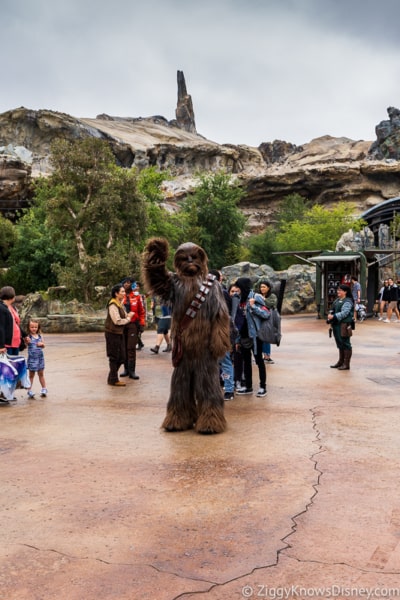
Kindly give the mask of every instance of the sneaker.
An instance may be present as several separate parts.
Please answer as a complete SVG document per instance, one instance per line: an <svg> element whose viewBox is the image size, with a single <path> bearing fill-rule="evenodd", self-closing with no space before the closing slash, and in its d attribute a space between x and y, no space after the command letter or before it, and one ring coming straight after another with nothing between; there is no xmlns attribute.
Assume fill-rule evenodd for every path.
<svg viewBox="0 0 400 600"><path fill-rule="evenodd" d="M383 317L379 317L378 320L378 321L382 321L383 319Z"/></svg>
<svg viewBox="0 0 400 600"><path fill-rule="evenodd" d="M40 394L41 397L46 397L48 392L46 388L42 388Z"/></svg>
<svg viewBox="0 0 400 600"><path fill-rule="evenodd" d="M390 320L388 319L383 319L383 322L388 323L390 323Z"/></svg>
<svg viewBox="0 0 400 600"><path fill-rule="evenodd" d="M240 395L245 395L252 394L253 392L253 388L252 388L243 387L236 391Z"/></svg>
<svg viewBox="0 0 400 600"><path fill-rule="evenodd" d="M27 393L29 399L30 398L34 398L35 394L34 392L33 394L33 392L29 390Z"/></svg>
<svg viewBox="0 0 400 600"><path fill-rule="evenodd" d="M264 363L265 362L268 364L274 364L274 363L273 359L269 358L265 358L267 359L264 359Z"/></svg>
<svg viewBox="0 0 400 600"><path fill-rule="evenodd" d="M234 399L234 392L225 392L224 395L224 399L225 401L229 401Z"/></svg>
<svg viewBox="0 0 400 600"><path fill-rule="evenodd" d="M260 388L257 393L256 396L257 397L263 397L267 395L267 392L265 388Z"/></svg>

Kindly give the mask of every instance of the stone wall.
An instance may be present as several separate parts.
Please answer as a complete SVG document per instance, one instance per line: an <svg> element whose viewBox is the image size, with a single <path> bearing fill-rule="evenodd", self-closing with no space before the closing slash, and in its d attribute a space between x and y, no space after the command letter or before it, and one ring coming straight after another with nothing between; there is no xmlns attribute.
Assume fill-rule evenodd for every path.
<svg viewBox="0 0 400 600"><path fill-rule="evenodd" d="M316 267L297 264L290 267L287 271L279 272L283 277L287 273L287 280L281 314L312 313L317 311L315 298L316 278Z"/></svg>
<svg viewBox="0 0 400 600"><path fill-rule="evenodd" d="M104 325L107 309L95 310L90 306L76 301L64 302L59 299L47 299L47 295L37 292L23 297L17 297L17 307L20 313L22 322L25 327L29 318L33 317L38 320L44 333L67 333L100 332L104 331ZM312 313L317 311L315 300L315 290L316 272L315 268L307 265L294 265L283 271L275 271L267 265L258 265L247 262L242 262L222 269L227 284L233 283L238 277L249 277L254 284L261 278L266 278L270 281L275 292L279 290L282 280L286 281L285 291L281 314Z"/></svg>
<svg viewBox="0 0 400 600"><path fill-rule="evenodd" d="M286 282L281 314L312 313L317 311L315 299L316 277L316 268L312 266L299 264L293 265L286 270L280 271L275 271L267 265L259 265L247 262L242 262L231 266L223 267L222 272L225 277L225 283L228 285L234 282L238 277L249 277L254 285L261 278L267 279L271 282L273 291L278 294L282 279Z"/></svg>
<svg viewBox="0 0 400 600"><path fill-rule="evenodd" d="M104 331L104 325L106 314L106 309L98 311L94 310L91 306L80 303L75 300L65 303L58 299L47 299L41 294L38 292L25 296L20 304L19 310L22 322L25 326L30 316L38 320L44 333L70 333L93 332Z"/></svg>

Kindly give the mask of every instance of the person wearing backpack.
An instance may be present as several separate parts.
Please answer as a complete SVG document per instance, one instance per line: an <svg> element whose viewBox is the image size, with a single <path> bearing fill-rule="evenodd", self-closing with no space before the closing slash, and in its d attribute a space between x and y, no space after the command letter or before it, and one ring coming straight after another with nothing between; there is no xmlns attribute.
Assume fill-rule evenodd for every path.
<svg viewBox="0 0 400 600"><path fill-rule="evenodd" d="M271 283L266 279L260 279L257 283L255 291L259 293L263 296L265 305L269 310L277 308L277 296L272 292ZM262 350L263 356L264 361L268 364L274 364L274 361L271 357L271 344L267 342L263 342Z"/></svg>
<svg viewBox="0 0 400 600"><path fill-rule="evenodd" d="M260 386L256 396L263 397L267 395L266 382L266 369L262 352L262 342L257 336L257 330L259 329L262 319L267 317L268 312L261 294L255 294L252 290L252 284L250 278L242 277L236 281L234 285L240 289L240 302L237 310L242 317L239 333L238 345L242 352L244 367L245 386L236 391L238 395L242 395L253 394L252 379L252 354L253 352L259 373ZM238 324L238 319L235 319L235 323Z"/></svg>

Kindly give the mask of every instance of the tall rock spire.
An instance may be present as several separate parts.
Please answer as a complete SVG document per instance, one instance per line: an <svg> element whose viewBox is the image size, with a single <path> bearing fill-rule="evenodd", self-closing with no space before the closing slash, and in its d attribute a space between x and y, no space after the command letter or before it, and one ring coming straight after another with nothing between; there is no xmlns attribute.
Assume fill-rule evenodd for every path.
<svg viewBox="0 0 400 600"><path fill-rule="evenodd" d="M177 73L178 95L177 107L175 113L178 126L185 131L196 134L197 133L195 124L195 120L191 96L187 92L185 80L183 72L178 70Z"/></svg>

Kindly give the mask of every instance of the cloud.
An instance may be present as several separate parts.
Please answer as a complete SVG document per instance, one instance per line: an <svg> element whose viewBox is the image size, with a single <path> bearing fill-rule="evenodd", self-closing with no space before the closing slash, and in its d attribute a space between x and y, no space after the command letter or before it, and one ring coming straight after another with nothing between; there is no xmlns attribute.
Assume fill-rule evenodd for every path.
<svg viewBox="0 0 400 600"><path fill-rule="evenodd" d="M400 105L400 44L396 30L400 15L400 4L395 0L382 0L378 5L371 0L155 0L107 0L71 0L67 3L57 3L51 0L2 0L0 11L0 32L4 54L0 106L2 112L22 105L34 109L48 108L80 117L93 117L100 113L134 117L158 114L174 119L177 94L176 71L183 70L194 107L197 130L208 138L223 143L258 145L262 142L279 139L301 144L321 135L344 136L354 139L373 140L375 124L387 118L386 107Z"/></svg>

